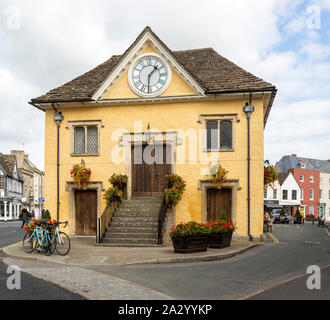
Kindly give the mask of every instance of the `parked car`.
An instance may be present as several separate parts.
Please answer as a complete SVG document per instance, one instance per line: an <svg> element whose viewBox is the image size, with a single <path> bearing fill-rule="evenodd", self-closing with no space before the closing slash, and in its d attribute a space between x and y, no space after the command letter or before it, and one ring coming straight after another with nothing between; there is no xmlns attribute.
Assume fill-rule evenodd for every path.
<svg viewBox="0 0 330 320"><path fill-rule="evenodd" d="M274 219L280 215L281 209L273 209L271 213L270 214L270 218L273 219Z"/></svg>
<svg viewBox="0 0 330 320"><path fill-rule="evenodd" d="M274 223L277 224L284 223L289 224L291 220L291 218L286 211L284 215L282 214L281 216L281 210L277 210L274 214Z"/></svg>

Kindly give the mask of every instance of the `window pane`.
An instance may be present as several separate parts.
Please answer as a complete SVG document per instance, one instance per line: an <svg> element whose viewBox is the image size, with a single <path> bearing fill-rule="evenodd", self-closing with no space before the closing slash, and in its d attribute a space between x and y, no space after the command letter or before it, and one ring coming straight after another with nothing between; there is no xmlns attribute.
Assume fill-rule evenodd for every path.
<svg viewBox="0 0 330 320"><path fill-rule="evenodd" d="M74 153L77 154L84 154L85 152L85 128L83 127L76 127L74 130Z"/></svg>
<svg viewBox="0 0 330 320"><path fill-rule="evenodd" d="M87 153L90 154L97 154L98 152L98 131L96 126L92 126L94 127L88 127L87 130Z"/></svg>
<svg viewBox="0 0 330 320"><path fill-rule="evenodd" d="M232 122L230 121L222 121L220 124L220 148L223 149L232 149Z"/></svg>
<svg viewBox="0 0 330 320"><path fill-rule="evenodd" d="M210 121L206 123L207 135L207 149L209 150L213 150L218 149L218 122L216 121Z"/></svg>
<svg viewBox="0 0 330 320"><path fill-rule="evenodd" d="M5 188L5 181L4 176L0 176L0 189L4 190Z"/></svg>

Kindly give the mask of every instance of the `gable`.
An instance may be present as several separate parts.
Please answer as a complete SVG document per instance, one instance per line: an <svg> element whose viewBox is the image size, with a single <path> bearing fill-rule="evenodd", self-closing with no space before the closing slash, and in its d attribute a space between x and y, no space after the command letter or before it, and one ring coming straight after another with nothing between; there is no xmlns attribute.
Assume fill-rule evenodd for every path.
<svg viewBox="0 0 330 320"><path fill-rule="evenodd" d="M300 188L296 180L292 174L291 171L285 180L282 185L282 188L287 189L300 190Z"/></svg>
<svg viewBox="0 0 330 320"><path fill-rule="evenodd" d="M128 76L129 78L129 70L127 65L126 70L113 84L109 84L105 91L104 96L100 97L100 100L125 99L137 99L142 98L133 91L129 83ZM200 93L187 83L182 76L180 76L176 70L169 64L171 71L171 77L170 82L168 87L159 97L173 97L197 95ZM138 60L142 56L146 54L155 54L159 56L161 55L161 52L155 49L150 43L140 54L136 56L134 61Z"/></svg>

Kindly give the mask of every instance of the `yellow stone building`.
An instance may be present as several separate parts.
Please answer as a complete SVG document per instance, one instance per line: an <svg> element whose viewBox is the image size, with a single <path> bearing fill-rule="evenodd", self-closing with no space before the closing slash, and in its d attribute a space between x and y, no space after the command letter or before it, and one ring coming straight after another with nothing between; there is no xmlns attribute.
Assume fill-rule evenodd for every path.
<svg viewBox="0 0 330 320"><path fill-rule="evenodd" d="M71 234L95 235L97 217L101 216L107 206L102 194L110 185L108 180L114 172L128 175L127 198L160 196L164 189L165 173L175 173L181 176L187 184L183 197L176 208L168 211L165 227L181 222L195 221L203 222L217 217L224 208L236 224L235 236L245 238L249 235L258 240L263 233L263 194L264 128L276 94L276 87L245 71L221 56L211 48L179 51L171 51L147 26L123 55L113 56L98 67L30 102L46 114L45 134L45 205L56 219L57 205L59 205L59 220L64 221L69 220ZM90 183L81 190L73 183L70 172L74 164L83 161L92 171ZM220 188L212 182L211 175L220 163L228 172L227 180ZM59 123L59 199L57 199L57 125L53 114L61 114L63 118ZM143 158L141 163L136 163L137 154L133 150L142 150L152 160ZM254 109L250 117L250 131L246 112L242 109L253 104ZM248 135L250 139L250 161L248 161ZM248 194L248 172L250 172L250 198ZM157 159L166 159L165 163L155 163Z"/></svg>

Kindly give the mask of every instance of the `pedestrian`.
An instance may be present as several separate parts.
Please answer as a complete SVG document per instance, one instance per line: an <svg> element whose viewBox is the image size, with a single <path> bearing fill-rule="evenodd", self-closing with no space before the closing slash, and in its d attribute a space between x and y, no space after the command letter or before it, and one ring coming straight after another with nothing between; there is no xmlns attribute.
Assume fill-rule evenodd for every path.
<svg viewBox="0 0 330 320"><path fill-rule="evenodd" d="M35 211L34 208L30 214L30 218L35 218Z"/></svg>
<svg viewBox="0 0 330 320"><path fill-rule="evenodd" d="M20 216L22 219L22 224L21 228L23 228L24 224L29 221L30 217L30 215L26 208L23 208Z"/></svg>

